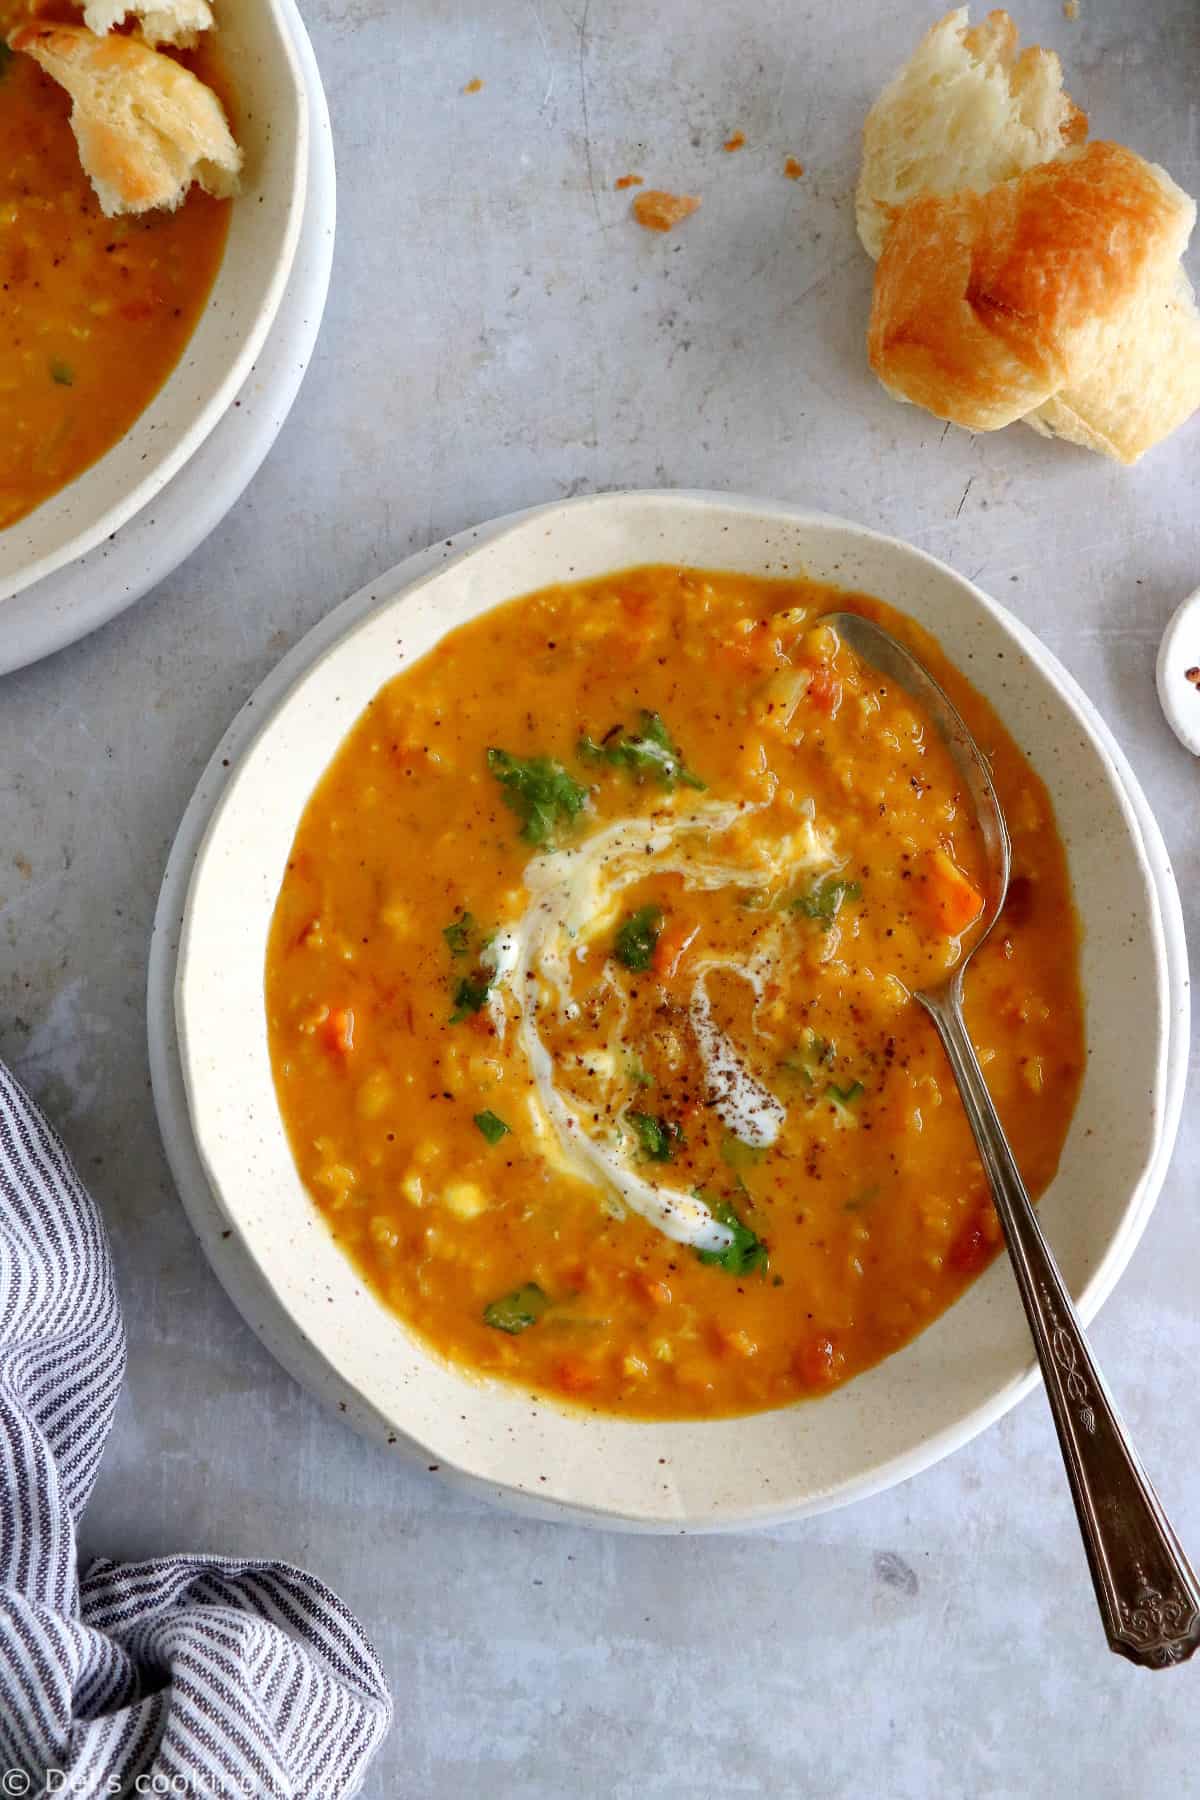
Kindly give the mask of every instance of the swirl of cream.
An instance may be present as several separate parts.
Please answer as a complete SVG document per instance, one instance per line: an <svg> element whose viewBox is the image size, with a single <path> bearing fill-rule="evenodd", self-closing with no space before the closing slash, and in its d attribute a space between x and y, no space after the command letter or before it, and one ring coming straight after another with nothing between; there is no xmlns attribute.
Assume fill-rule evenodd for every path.
<svg viewBox="0 0 1200 1800"><path fill-rule="evenodd" d="M718 840L747 813L745 806L713 800L693 803L687 811L617 821L578 844L532 860L523 876L531 898L521 918L498 933L490 948L493 1021L501 1037L512 1023L531 1072L538 1104L556 1138L564 1161L577 1174L599 1180L666 1236L699 1250L723 1250L733 1235L695 1195L646 1178L629 1160L625 1134L611 1147L593 1138L583 1126L583 1104L556 1084L554 1061L538 1031L538 1014L549 1005L567 1020L578 1013L570 988L570 955L614 920L620 894L652 871L678 873L688 888L710 891L733 885L744 891L765 891L786 875L811 873L837 864L830 838L806 818L796 832L775 840L757 839L754 857L742 862L721 858ZM699 973L690 1013L717 1112L752 1143L772 1143L786 1117L782 1104L752 1077L713 1020L704 981L713 959Z"/></svg>

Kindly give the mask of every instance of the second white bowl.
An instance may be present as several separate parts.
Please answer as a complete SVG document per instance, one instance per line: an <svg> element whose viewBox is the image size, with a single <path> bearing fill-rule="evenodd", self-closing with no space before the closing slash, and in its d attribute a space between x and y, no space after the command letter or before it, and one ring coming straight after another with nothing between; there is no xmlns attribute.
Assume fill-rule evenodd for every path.
<svg viewBox="0 0 1200 1800"><path fill-rule="evenodd" d="M221 48L236 99L236 126L245 159L241 192L233 207L225 254L206 307L179 363L155 398L120 441L66 487L0 534L0 632L4 631L3 600L85 554L143 508L199 447L231 404L251 368L277 312L295 256L307 189L309 118L307 93L283 9L291 0L230 0L217 8Z"/></svg>

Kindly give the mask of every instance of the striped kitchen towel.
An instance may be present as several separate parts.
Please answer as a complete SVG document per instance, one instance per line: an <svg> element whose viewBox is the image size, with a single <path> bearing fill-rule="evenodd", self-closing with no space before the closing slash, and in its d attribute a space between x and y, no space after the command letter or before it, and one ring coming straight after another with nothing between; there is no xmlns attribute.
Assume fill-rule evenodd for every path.
<svg viewBox="0 0 1200 1800"><path fill-rule="evenodd" d="M124 1565L97 1561L79 1581L74 1532L94 1482L124 1372L124 1334L104 1227L59 1141L11 1075L0 1064L0 1794L294 1796L301 1800L338 1800L355 1793L391 1721L391 1704L378 1659L355 1618L322 1582L289 1564L208 1556L173 1556Z"/></svg>

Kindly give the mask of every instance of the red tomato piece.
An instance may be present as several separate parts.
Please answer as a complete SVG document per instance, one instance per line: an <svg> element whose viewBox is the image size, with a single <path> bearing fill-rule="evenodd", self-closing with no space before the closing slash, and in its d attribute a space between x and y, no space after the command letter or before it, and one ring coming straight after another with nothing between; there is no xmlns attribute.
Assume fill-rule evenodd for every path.
<svg viewBox="0 0 1200 1800"><path fill-rule="evenodd" d="M353 1010L348 1008L332 1009L322 1027L325 1043L330 1050L338 1054L345 1054L353 1049L355 1020Z"/></svg>

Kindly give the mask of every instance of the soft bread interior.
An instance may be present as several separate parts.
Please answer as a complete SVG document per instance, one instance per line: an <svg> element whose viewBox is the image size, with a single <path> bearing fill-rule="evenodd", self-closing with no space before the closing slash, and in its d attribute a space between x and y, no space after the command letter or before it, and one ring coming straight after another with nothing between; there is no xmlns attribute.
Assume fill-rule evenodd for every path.
<svg viewBox="0 0 1200 1800"><path fill-rule="evenodd" d="M910 60L887 85L867 115L856 209L859 236L871 257L878 260L893 212L921 193L948 194L964 187L983 191L1059 154L1067 145L1085 138L1088 120L1062 89L1062 68L1056 53L1035 46L1018 53L1018 32L1006 12L992 12L978 28L969 28L966 6L948 14L929 30Z"/></svg>
<svg viewBox="0 0 1200 1800"><path fill-rule="evenodd" d="M207 0L143 0L88 0L83 15L85 25L95 34L102 36L131 16L137 18L142 36L151 45L165 44L187 48L195 43L199 34L212 27L213 15Z"/></svg>
<svg viewBox="0 0 1200 1800"><path fill-rule="evenodd" d="M30 56L73 97L71 123L85 170L107 216L178 206L193 181L220 198L235 193L242 159L216 95L190 71L136 39L117 35L99 38L83 27L33 23L20 27L9 40L11 47Z"/></svg>

